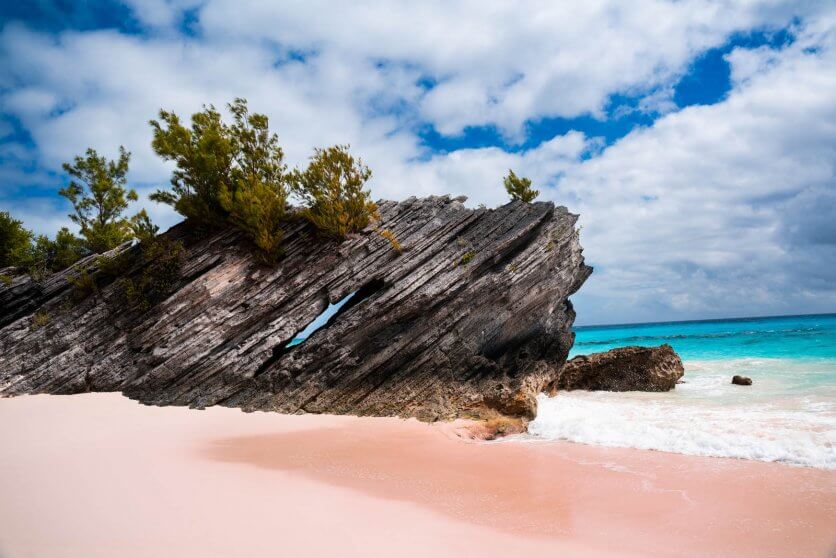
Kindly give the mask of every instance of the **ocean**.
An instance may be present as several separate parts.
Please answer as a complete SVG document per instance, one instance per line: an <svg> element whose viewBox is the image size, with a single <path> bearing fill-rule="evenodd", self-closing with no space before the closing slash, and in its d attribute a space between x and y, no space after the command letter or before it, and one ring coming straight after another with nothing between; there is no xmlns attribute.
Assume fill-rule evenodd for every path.
<svg viewBox="0 0 836 558"><path fill-rule="evenodd" d="M743 458L836 470L836 314L824 315L780 317L608 326L578 327L571 357L628 345L654 346L669 342L683 359L685 368L684 382L668 393L565 391L552 398L540 396L538 416L529 426L528 440L561 440L616 447L631 447L695 455ZM730 383L735 373L753 378L753 386L737 386Z"/></svg>

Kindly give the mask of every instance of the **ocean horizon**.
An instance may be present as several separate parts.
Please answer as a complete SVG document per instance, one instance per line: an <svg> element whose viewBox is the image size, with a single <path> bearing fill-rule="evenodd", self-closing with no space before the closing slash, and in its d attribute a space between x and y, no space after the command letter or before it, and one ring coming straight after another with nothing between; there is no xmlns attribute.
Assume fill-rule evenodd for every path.
<svg viewBox="0 0 836 558"><path fill-rule="evenodd" d="M667 320L651 321L629 322L621 322L594 324L576 325L572 326L574 330L609 328L623 326L643 326L662 325L715 322L751 321L769 319L792 318L821 317L836 316L836 312L817 312L815 313L789 314L781 314L757 316L744 316L713 318L703 318L683 320Z"/></svg>

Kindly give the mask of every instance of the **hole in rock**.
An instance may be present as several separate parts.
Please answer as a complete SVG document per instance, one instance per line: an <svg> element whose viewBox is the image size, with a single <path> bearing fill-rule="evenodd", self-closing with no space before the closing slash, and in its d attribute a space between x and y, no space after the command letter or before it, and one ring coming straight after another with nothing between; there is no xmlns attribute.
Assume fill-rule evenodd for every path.
<svg viewBox="0 0 836 558"><path fill-rule="evenodd" d="M381 279L373 279L353 293L330 305L291 340L276 347L273 352L273 362L288 352L294 347L302 344L317 331L331 326L342 314L365 300L382 289L386 283Z"/></svg>

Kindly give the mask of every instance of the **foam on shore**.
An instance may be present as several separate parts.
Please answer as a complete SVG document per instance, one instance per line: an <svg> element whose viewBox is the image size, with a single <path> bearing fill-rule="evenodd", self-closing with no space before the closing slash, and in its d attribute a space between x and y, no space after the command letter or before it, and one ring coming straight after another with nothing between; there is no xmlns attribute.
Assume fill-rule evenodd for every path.
<svg viewBox="0 0 836 558"><path fill-rule="evenodd" d="M685 383L668 393L564 392L553 398L541 396L537 419L528 426L533 439L561 440L614 447L649 449L695 455L740 458L836 470L836 388L827 381L833 370L833 361L829 359L748 359L686 361ZM731 374L753 375L756 384L750 388L730 385Z"/></svg>

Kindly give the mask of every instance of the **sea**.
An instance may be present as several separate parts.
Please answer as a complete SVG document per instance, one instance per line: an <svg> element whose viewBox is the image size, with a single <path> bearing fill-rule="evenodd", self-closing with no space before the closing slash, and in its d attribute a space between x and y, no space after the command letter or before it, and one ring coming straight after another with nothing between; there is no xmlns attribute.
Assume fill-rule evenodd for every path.
<svg viewBox="0 0 836 558"><path fill-rule="evenodd" d="M602 326L577 327L575 344L569 357L625 346L671 344L683 360L686 374L674 390L665 393L564 391L553 397L540 396L538 416L530 425L526 440L561 440L606 446L640 448L694 455L740 458L836 470L836 314ZM731 385L731 377L737 374L752 378L753 386Z"/></svg>

